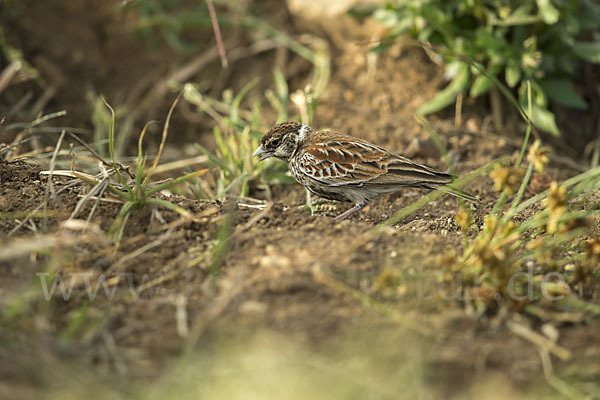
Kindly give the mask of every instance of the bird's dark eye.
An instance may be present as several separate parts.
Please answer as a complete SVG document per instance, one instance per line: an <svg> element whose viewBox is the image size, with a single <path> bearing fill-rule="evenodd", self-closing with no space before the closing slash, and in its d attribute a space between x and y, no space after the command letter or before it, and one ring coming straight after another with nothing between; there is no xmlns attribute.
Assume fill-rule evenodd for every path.
<svg viewBox="0 0 600 400"><path fill-rule="evenodd" d="M281 142L281 138L276 138L271 141L271 146L276 147L278 147Z"/></svg>

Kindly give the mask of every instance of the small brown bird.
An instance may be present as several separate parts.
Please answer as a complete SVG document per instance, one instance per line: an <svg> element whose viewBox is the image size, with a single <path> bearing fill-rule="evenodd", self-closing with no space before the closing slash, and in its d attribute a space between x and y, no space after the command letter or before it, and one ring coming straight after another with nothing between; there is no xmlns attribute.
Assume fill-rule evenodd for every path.
<svg viewBox="0 0 600 400"><path fill-rule="evenodd" d="M480 201L471 195L458 192L443 186L452 182L452 176L415 163L404 157L392 154L383 148L356 137L329 131L314 131L310 126L291 121L274 125L263 137L253 156L261 156L259 161L275 157L287 162L291 172L295 179L315 195L332 200L352 202L355 206L335 218L342 220L361 209L371 200L384 194L400 190L405 187L437 189L472 202Z"/></svg>

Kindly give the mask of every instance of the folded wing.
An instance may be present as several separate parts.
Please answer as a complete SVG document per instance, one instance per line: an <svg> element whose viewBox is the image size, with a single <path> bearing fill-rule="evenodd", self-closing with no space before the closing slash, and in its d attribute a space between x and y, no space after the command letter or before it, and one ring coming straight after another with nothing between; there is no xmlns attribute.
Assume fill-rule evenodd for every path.
<svg viewBox="0 0 600 400"><path fill-rule="evenodd" d="M380 147L359 139L338 134L332 138L330 133L328 141L313 141L309 143L299 161L298 166L303 173L309 177L324 184L336 186L354 185L358 186L373 185L408 186L442 185L452 182L452 177L447 174L437 172L430 168L413 162L403 157L392 154Z"/></svg>

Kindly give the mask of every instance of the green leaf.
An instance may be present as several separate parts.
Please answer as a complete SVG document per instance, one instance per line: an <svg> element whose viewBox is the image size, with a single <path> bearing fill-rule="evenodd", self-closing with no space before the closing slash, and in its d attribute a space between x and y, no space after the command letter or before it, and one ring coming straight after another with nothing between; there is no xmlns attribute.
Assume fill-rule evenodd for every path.
<svg viewBox="0 0 600 400"><path fill-rule="evenodd" d="M492 83L490 79L483 75L479 75L475 80L472 85L470 89L470 96L474 98L486 93L490 90Z"/></svg>
<svg viewBox="0 0 600 400"><path fill-rule="evenodd" d="M497 19L494 17L491 21L491 25L502 26L515 26L526 25L535 23L539 22L541 18L537 15L532 15L533 7L533 3L529 2L523 2L513 13L506 17Z"/></svg>
<svg viewBox="0 0 600 400"><path fill-rule="evenodd" d="M467 64L463 64L459 71L450 83L445 88L441 90L429 101L419 108L416 112L417 115L426 115L440 110L453 103L460 92L464 90L468 87L470 80L470 70Z"/></svg>
<svg viewBox="0 0 600 400"><path fill-rule="evenodd" d="M533 24L540 21L540 17L532 15L516 16L512 15L509 17L492 21L492 25L501 26L511 26L526 25Z"/></svg>
<svg viewBox="0 0 600 400"><path fill-rule="evenodd" d="M583 30L595 30L600 28L600 5L595 4L592 0L581 0L581 8L578 16L578 20Z"/></svg>
<svg viewBox="0 0 600 400"><path fill-rule="evenodd" d="M546 24L551 25L555 23L559 20L560 13L552 4L550 0L537 0L537 2L539 13L543 20Z"/></svg>
<svg viewBox="0 0 600 400"><path fill-rule="evenodd" d="M533 103L541 108L547 108L548 104L548 98L546 93L537 81L533 80L531 81L532 89Z"/></svg>
<svg viewBox="0 0 600 400"><path fill-rule="evenodd" d="M182 216L186 218L192 218L192 213L182 207L162 199L151 198L146 200L146 203L149 204L163 207L176 212Z"/></svg>
<svg viewBox="0 0 600 400"><path fill-rule="evenodd" d="M566 56L566 57L562 54L557 54L554 56L550 56L544 55L547 60L554 59L556 63L556 75L560 74L564 74L568 76L574 76L582 62L581 58L574 56Z"/></svg>
<svg viewBox="0 0 600 400"><path fill-rule="evenodd" d="M578 56L587 61L594 63L600 63L600 42L578 42L573 45L573 50Z"/></svg>
<svg viewBox="0 0 600 400"><path fill-rule="evenodd" d="M490 53L495 51L496 52L503 50L507 47L507 42L504 37L498 37L491 32L483 31L477 31L475 35L475 39L477 44L481 47L486 50Z"/></svg>
<svg viewBox="0 0 600 400"><path fill-rule="evenodd" d="M461 72L465 65L465 63L461 61L457 60L456 60L446 63L446 64L444 68L444 77L449 80L454 78Z"/></svg>
<svg viewBox="0 0 600 400"><path fill-rule="evenodd" d="M551 134L555 136L560 136L560 132L557 126L555 121L555 117L553 113L546 109L533 104L532 109L533 115L529 116L533 124L538 128Z"/></svg>
<svg viewBox="0 0 600 400"><path fill-rule="evenodd" d="M520 80L521 76L521 70L519 64L516 62L509 62L506 68L505 73L505 78L506 82L509 87L514 88Z"/></svg>
<svg viewBox="0 0 600 400"><path fill-rule="evenodd" d="M388 26L394 26L398 24L399 20L399 13L395 10L386 7L384 8L379 8L371 15L374 19L379 21Z"/></svg>
<svg viewBox="0 0 600 400"><path fill-rule="evenodd" d="M122 207L117 217L113 222L109 228L107 233L109 236L113 236L116 241L120 242L128 219L132 212L136 204L131 201L127 201Z"/></svg>
<svg viewBox="0 0 600 400"><path fill-rule="evenodd" d="M583 110L588 109L588 104L575 90L567 79L552 78L548 78L540 81L540 85L545 92L549 99L559 104L569 107Z"/></svg>

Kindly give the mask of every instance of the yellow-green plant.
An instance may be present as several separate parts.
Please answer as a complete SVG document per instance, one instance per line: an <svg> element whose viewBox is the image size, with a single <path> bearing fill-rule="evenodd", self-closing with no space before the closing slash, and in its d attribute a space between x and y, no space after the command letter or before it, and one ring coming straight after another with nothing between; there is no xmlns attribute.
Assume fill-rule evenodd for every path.
<svg viewBox="0 0 600 400"><path fill-rule="evenodd" d="M564 311L576 308L600 314L600 308L584 302L568 289L567 283L585 282L583 275L589 277L598 267L590 267L589 260L595 257L595 246L587 248L578 245L579 239L585 239L584 243L595 243L597 239L590 228L588 219L600 216L597 210L581 207L581 203L600 187L600 168L595 168L559 184L553 181L549 189L522 202L523 191L530 181L532 172L544 151L539 149L539 141L532 145L528 166L519 189L510 206L505 201L509 188L514 191L514 185L506 180L496 186L497 190L502 193L497 203L497 212L485 217L483 227L479 233L470 243L466 243L463 254L446 259L447 269L444 275L444 280L459 282L465 298L476 300L477 305L485 309L501 302L507 302L525 310L535 312L539 309L535 305L543 293L553 290L560 298L551 304ZM536 215L518 223L513 219L533 205L542 208ZM555 273L560 273L565 279L560 286L545 278ZM498 167L494 172L494 176L510 174L499 174L497 170L508 167ZM466 219L461 229L468 229L469 225Z"/></svg>
<svg viewBox="0 0 600 400"><path fill-rule="evenodd" d="M200 111L208 113L217 123L213 130L213 134L216 144L216 150L212 152L202 146L198 145L208 158L212 166L211 171L216 187L213 193L207 193L196 185L192 189L199 197L220 198L229 193L234 193L241 196L248 196L250 184L267 184L291 182L292 178L285 174L286 168L284 164L270 161L259 163L252 157L254 150L259 146L261 137L270 128L263 124L261 117L262 113L259 102L255 101L250 110L241 107L241 103L244 97L248 92L259 80L250 81L235 97L231 91L225 91L222 102L202 95L193 84L187 84L184 88L184 99L197 106ZM278 119L287 117L287 99L280 96L272 101L281 101L277 108ZM280 88L277 93L284 94L284 89Z"/></svg>

